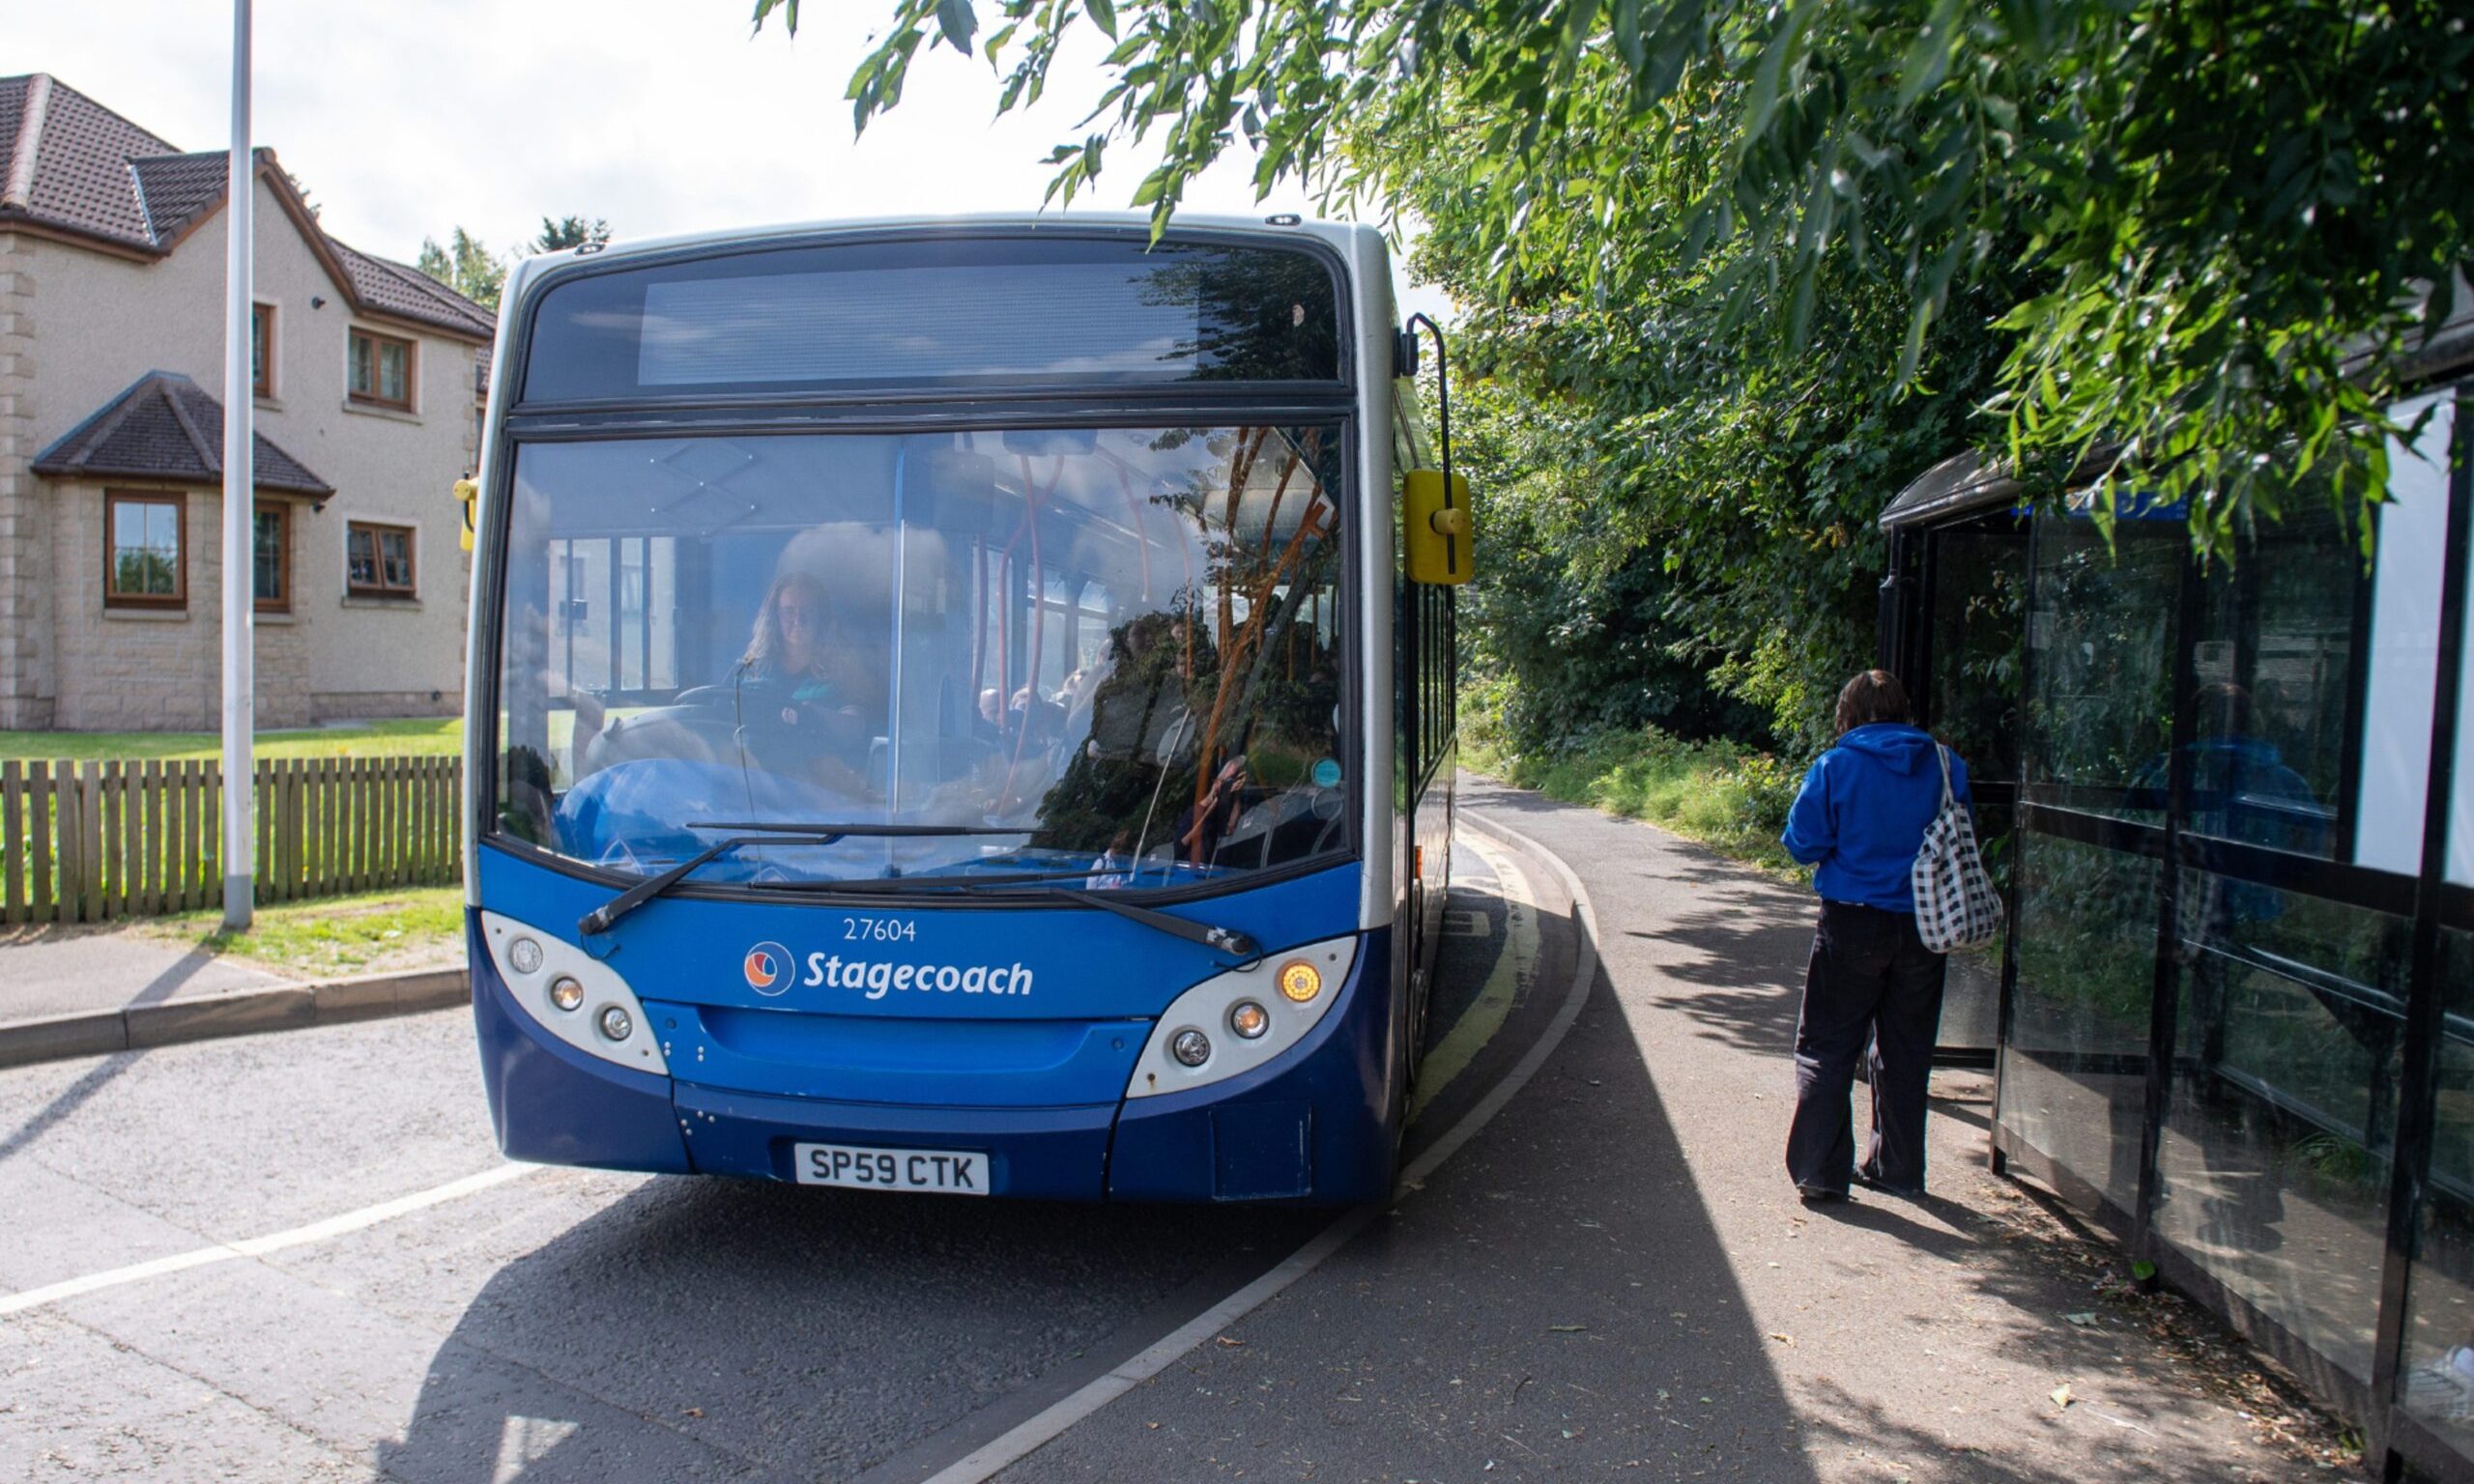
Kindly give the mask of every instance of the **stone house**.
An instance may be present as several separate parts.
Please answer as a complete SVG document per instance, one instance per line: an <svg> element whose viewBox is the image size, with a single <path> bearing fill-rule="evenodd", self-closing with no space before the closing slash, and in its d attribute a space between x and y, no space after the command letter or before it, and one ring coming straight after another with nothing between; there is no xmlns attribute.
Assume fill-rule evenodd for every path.
<svg viewBox="0 0 2474 1484"><path fill-rule="evenodd" d="M45 74L0 77L0 729L213 729L219 719L226 154L185 153ZM412 269L358 251L327 235L297 186L265 149L256 152L253 288L256 703L261 728L459 712L469 572L451 483L477 464L479 395L494 315Z"/></svg>

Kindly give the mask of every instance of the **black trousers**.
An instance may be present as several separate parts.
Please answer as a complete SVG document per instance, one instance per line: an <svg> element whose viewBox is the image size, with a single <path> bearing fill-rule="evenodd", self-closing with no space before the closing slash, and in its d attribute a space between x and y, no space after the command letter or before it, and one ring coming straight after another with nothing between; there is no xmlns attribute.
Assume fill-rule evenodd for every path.
<svg viewBox="0 0 2474 1484"><path fill-rule="evenodd" d="M1844 1193L1856 1167L1850 1095L1858 1057L1868 1054L1873 1126L1862 1159L1867 1177L1897 1189L1920 1189L1924 1182L1927 1087L1943 995L1946 959L1923 947L1913 915L1825 899L1812 950L1796 1040L1797 1101L1786 1152L1789 1174L1802 1187Z"/></svg>

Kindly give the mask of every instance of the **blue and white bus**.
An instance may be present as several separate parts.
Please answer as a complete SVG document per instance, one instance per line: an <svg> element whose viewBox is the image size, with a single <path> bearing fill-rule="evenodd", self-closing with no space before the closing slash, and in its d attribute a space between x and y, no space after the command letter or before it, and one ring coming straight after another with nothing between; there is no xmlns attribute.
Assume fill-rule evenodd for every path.
<svg viewBox="0 0 2474 1484"><path fill-rule="evenodd" d="M1155 245L1140 219L1021 217L831 224L581 250L523 262L504 294L478 483L469 678L467 892L474 1001L489 1103L503 1152L531 1161L916 1191L1071 1199L1359 1201L1391 1184L1446 884L1453 736L1452 586L1470 567L1465 494L1428 450L1380 235L1357 225L1183 219Z"/></svg>

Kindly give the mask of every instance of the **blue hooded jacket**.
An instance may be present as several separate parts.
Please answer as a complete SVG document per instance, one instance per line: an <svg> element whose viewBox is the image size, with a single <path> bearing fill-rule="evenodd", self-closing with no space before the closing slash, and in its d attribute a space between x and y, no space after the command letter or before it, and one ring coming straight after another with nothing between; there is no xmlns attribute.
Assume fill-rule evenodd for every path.
<svg viewBox="0 0 2474 1484"><path fill-rule="evenodd" d="M1790 811L1781 842L1798 862L1815 866L1814 888L1826 899L1862 904L1899 913L1913 913L1912 871L1925 830L1941 806L1942 783L1933 738L1923 730L1902 724L1876 724L1848 730L1813 763ZM1958 801L1972 806L1964 761L1951 754L1952 788Z"/></svg>

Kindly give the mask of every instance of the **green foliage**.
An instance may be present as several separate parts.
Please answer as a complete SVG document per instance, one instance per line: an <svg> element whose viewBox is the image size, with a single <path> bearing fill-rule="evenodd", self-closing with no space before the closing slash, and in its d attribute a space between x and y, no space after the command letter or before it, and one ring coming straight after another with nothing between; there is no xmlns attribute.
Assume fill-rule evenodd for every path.
<svg viewBox="0 0 2474 1484"><path fill-rule="evenodd" d="M1991 318L2012 338L1998 374L1999 429L1979 430L2044 488L2092 452L2106 479L2188 498L2194 538L2214 551L2317 471L2349 509L2382 475L2381 417L2426 318L2421 300L2469 258L2464 183L2474 172L2474 34L2453 0L1695 0L1665 6L1624 0L903 0L848 86L858 126L897 102L922 43L979 50L998 74L1000 112L1038 100L1063 39L1085 19L1115 43L1082 139L1057 147L1050 194L1069 198L1096 179L1112 141L1160 136L1163 161L1132 193L1164 226L1194 175L1240 141L1255 155L1258 188L1294 177L1335 198L1402 209L1441 132L1453 132L1464 256L1482 268L1481 304L1520 302L1528 279L1565 280L1583 305L1666 303L1670 325L1721 351L1749 338L1826 358L1833 305L1889 318L1897 350L1883 380L1930 385L1934 328ZM777 10L795 28L796 0L757 0L757 27Z"/></svg>
<svg viewBox="0 0 2474 1484"><path fill-rule="evenodd" d="M1768 755L1726 742L1686 742L1653 728L1595 729L1569 736L1558 744L1524 752L1510 745L1498 717L1487 714L1484 692L1464 710L1463 760L1469 766L1553 797L1653 822L1779 874L1800 877L1802 872L1778 842L1800 779L1800 773Z"/></svg>
<svg viewBox="0 0 2474 1484"><path fill-rule="evenodd" d="M611 230L606 219L570 214L555 220L545 215L542 219L542 231L523 250L530 253L568 250L587 243L604 243L610 240Z"/></svg>
<svg viewBox="0 0 2474 1484"><path fill-rule="evenodd" d="M1925 340L1926 385L1897 386L1905 326L1896 294L1851 279L1816 303L1801 352L1775 336L1723 333L1706 300L1656 287L1619 297L1592 284L1598 241L1575 225L1561 258L1535 253L1510 284L1495 281L1482 214L1461 186L1476 127L1451 120L1398 143L1404 205L1429 225L1415 258L1421 271L1473 305L1460 333L1462 436L1480 495L1484 547L1475 606L1479 664L1497 657L1515 668L1535 703L1511 708L1545 725L1656 721L1670 729L1755 738L1763 728L1742 712L1700 718L1649 706L1632 715L1587 716L1552 704L1568 672L1584 697L1651 689L1697 671L1753 709L1798 756L1827 743L1828 703L1847 674L1871 663L1884 546L1875 523L1892 492L1968 440L1972 409L1993 387L2006 343L1980 313L1935 328Z"/></svg>
<svg viewBox="0 0 2474 1484"><path fill-rule="evenodd" d="M1463 602L1461 629L1466 673L1479 684L1493 682L1488 708L1510 745L1524 753L1582 731L1655 727L1685 738L1756 737L1765 731L1763 715L1713 685L1683 623L1670 615L1682 588L1654 550L1613 542L1585 515L1593 506L1590 469L1571 455L1583 419L1555 405L1532 404L1504 380L1464 382L1453 406L1456 453L1482 501L1484 560Z"/></svg>
<svg viewBox="0 0 2474 1484"><path fill-rule="evenodd" d="M489 309L496 310L507 271L506 264L459 225L451 230L450 246L443 247L433 239L424 238L416 266L420 271Z"/></svg>

